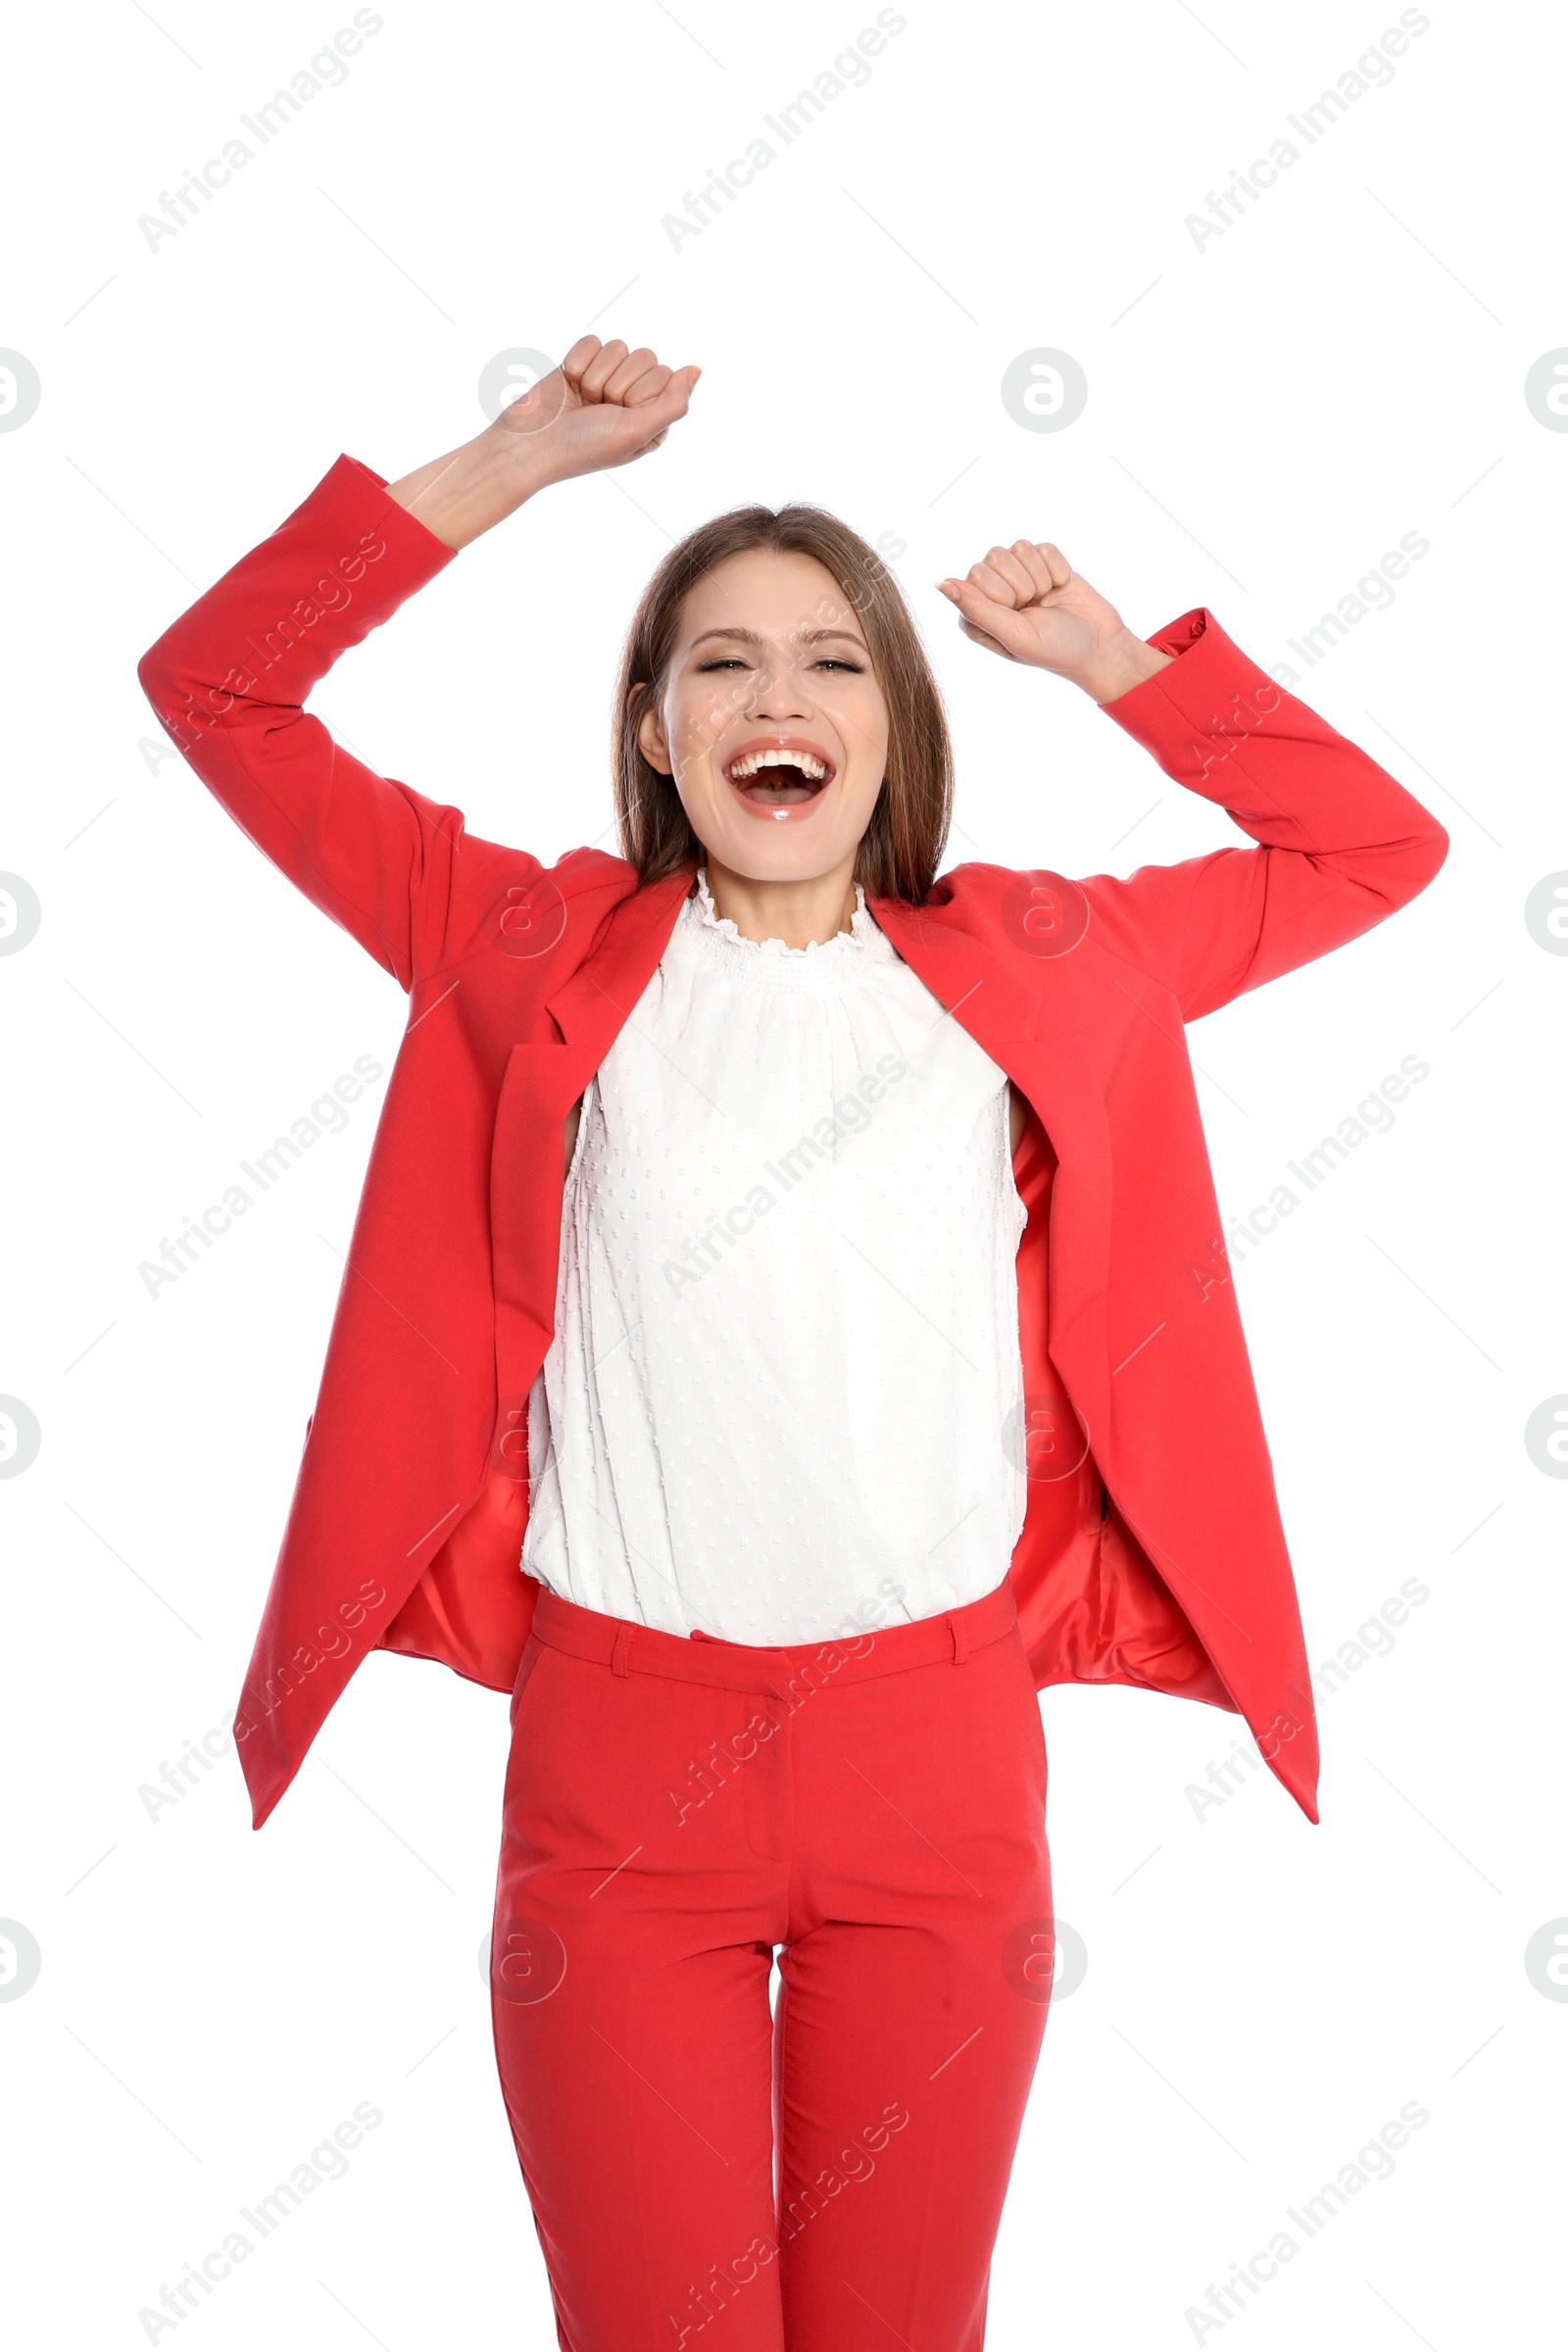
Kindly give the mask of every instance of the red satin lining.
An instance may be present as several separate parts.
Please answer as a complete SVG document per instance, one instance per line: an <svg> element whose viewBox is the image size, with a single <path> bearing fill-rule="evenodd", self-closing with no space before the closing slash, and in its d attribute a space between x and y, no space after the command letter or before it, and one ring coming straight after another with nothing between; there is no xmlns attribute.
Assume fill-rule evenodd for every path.
<svg viewBox="0 0 1568 2352"><path fill-rule="evenodd" d="M1063 1476L1053 1476L1057 1465L1074 1463L1087 1438L1049 1352L1051 1194L1058 1160L1042 1123L1031 1105L1014 1162L1014 1178L1029 1217L1018 1254L1020 1353L1029 1429L1029 1489L1025 1521L1010 1567L1022 1635L1038 1688L1064 1681L1128 1683L1235 1708L1194 1629L1106 1493L1090 1430L1083 1458Z"/></svg>
<svg viewBox="0 0 1568 2352"><path fill-rule="evenodd" d="M506 1471L496 1471L437 1554L385 1633L380 1647L436 1660L488 1687L511 1690L515 1683L539 1587L517 1567L527 1515L527 1486Z"/></svg>

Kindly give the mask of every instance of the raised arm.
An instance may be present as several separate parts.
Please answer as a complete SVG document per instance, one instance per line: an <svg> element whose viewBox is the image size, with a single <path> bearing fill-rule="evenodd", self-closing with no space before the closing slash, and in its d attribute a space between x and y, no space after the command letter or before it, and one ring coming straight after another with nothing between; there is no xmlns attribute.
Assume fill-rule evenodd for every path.
<svg viewBox="0 0 1568 2352"><path fill-rule="evenodd" d="M1258 847L1229 847L1167 866L1145 866L1126 879L1098 875L1084 883L1103 942L1169 985L1189 1021L1363 933L1418 894L1444 863L1448 835L1435 817L1391 775L1248 659L1203 609L1192 611L1144 643L1053 547L1020 543L993 551L964 580L942 583L970 636L1004 657L1053 670L1082 687L1181 784L1222 806Z"/></svg>
<svg viewBox="0 0 1568 2352"><path fill-rule="evenodd" d="M346 928L406 987L443 960L466 846L461 813L376 773L347 752L302 705L344 649L359 643L470 541L551 483L630 460L657 446L687 405L697 371L662 368L651 354L583 337L564 362L475 439L391 485L355 460L341 457L303 504L163 634L139 664L139 678L165 729L237 823L313 902Z"/></svg>

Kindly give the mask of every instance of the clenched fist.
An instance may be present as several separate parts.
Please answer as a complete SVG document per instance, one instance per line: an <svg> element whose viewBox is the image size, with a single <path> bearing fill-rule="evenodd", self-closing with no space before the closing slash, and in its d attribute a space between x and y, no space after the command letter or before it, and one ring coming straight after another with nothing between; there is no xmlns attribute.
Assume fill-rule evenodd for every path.
<svg viewBox="0 0 1568 2352"><path fill-rule="evenodd" d="M672 423L684 416L701 369L690 366L677 370L660 363L649 347L631 350L618 339L606 344L590 334L576 341L560 366L500 413L493 429L499 437L526 436L547 480L554 481L627 464L661 445Z"/></svg>
<svg viewBox="0 0 1568 2352"><path fill-rule="evenodd" d="M1084 688L1099 704L1113 700L1171 660L1131 633L1113 607L1075 572L1055 545L1018 539L1010 547L993 546L984 560L971 566L964 580L950 577L937 584L958 610L964 634L1003 658L1050 670Z"/></svg>
<svg viewBox="0 0 1568 2352"><path fill-rule="evenodd" d="M564 362L509 407L477 437L388 485L388 496L406 508L450 548L461 549L553 483L629 463L661 445L672 423L684 416L701 369L693 366L671 370L646 346L631 352L622 340L605 344L590 334L574 343Z"/></svg>

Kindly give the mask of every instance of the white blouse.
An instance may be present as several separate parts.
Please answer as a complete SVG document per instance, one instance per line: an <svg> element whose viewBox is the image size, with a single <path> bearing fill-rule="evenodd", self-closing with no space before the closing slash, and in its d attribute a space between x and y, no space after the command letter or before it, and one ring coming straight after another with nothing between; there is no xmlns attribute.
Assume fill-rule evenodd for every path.
<svg viewBox="0 0 1568 2352"><path fill-rule="evenodd" d="M750 941L715 913L702 874L654 975L586 1092L564 1199L555 1335L529 1400L530 1512L521 1564L547 1588L585 1607L683 1636L694 1630L751 1645L808 1642L935 1614L984 1596L1004 1579L1026 1506L1025 1467L1009 1437L1022 1397L1014 1259L1026 1215L1012 1179L1006 1076L906 964L858 897L852 930L802 950Z"/></svg>

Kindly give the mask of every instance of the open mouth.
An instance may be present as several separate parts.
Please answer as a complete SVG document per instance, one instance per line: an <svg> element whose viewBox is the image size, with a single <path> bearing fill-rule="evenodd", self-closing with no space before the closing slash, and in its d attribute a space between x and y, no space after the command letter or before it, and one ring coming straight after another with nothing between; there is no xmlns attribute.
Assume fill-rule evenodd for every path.
<svg viewBox="0 0 1568 2352"><path fill-rule="evenodd" d="M775 741L745 746L723 766L726 780L748 805L760 810L781 810L808 806L822 793L837 773L834 763L816 748L795 740Z"/></svg>

